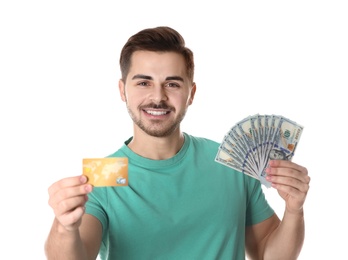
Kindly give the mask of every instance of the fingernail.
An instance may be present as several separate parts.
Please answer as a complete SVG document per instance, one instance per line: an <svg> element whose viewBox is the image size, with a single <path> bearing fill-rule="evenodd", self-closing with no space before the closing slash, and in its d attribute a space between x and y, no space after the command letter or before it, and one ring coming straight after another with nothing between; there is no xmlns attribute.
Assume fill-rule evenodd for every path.
<svg viewBox="0 0 348 260"><path fill-rule="evenodd" d="M87 185L86 184L85 189L87 192L91 192L92 190L92 185Z"/></svg>
<svg viewBox="0 0 348 260"><path fill-rule="evenodd" d="M87 180L88 180L86 176L82 175L80 178L80 182L83 184L87 182Z"/></svg>

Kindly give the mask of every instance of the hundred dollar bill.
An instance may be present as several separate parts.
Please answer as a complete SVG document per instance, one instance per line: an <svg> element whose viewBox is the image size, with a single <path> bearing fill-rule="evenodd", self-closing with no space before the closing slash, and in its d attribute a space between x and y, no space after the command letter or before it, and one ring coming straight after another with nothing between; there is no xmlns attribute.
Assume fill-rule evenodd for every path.
<svg viewBox="0 0 348 260"><path fill-rule="evenodd" d="M245 143L248 150L249 155L253 160L255 164L256 169L258 169L260 163L257 156L254 153L255 150L254 149L255 147L253 138L252 133L252 129L250 117L251 118L253 117L251 116L248 117L240 121L236 124L237 128L243 139Z"/></svg>
<svg viewBox="0 0 348 260"><path fill-rule="evenodd" d="M301 136L304 127L300 125L295 122L283 117L282 117L279 125L279 129L277 134L275 137L273 146L269 156L270 159L282 159L291 160L294 154L296 148Z"/></svg>
<svg viewBox="0 0 348 260"><path fill-rule="evenodd" d="M280 121L276 131L275 129L275 134L272 146L268 153L267 161L262 171L261 176L266 176L265 170L267 166L269 160L287 160L291 161L299 141L304 127L300 125L295 122L288 119L284 117L280 117Z"/></svg>
<svg viewBox="0 0 348 260"><path fill-rule="evenodd" d="M261 146L262 144L261 139L261 135L263 130L261 126L259 126L260 115L254 115L249 118L250 122L252 139L253 141L253 145L252 150L254 158L256 158L257 161L259 166L262 165L262 157Z"/></svg>
<svg viewBox="0 0 348 260"><path fill-rule="evenodd" d="M264 152L265 158L264 156L263 164L260 168L260 172L261 174L263 173L263 169L267 166L268 161L268 157L271 150L274 144L274 140L276 136L279 129L279 125L281 122L281 117L280 117L276 115L271 115L268 122L268 134L265 148L266 148Z"/></svg>
<svg viewBox="0 0 348 260"><path fill-rule="evenodd" d="M269 140L268 140L270 128L270 121L272 116L270 115L264 115L264 131L262 145L262 153L263 157L262 161L265 161L266 159L265 153L266 155Z"/></svg>
<svg viewBox="0 0 348 260"><path fill-rule="evenodd" d="M236 160L233 158L226 152L220 149L219 149L217 154L215 158L215 161L229 167L247 175L254 178L258 179L257 175L255 175L250 172L241 165L238 160Z"/></svg>
<svg viewBox="0 0 348 260"><path fill-rule="evenodd" d="M258 179L261 183L267 187L271 187L271 183L266 180L266 174L265 170L268 165L269 160L274 159L278 159L291 160L293 156L303 131L303 127L295 122L282 116L274 115L262 115L257 114L249 116L238 122L228 131L219 147L215 160L218 162L254 178Z"/></svg>
<svg viewBox="0 0 348 260"><path fill-rule="evenodd" d="M235 139L241 150L243 151L245 159L248 160L255 170L256 169L258 168L257 163L252 153L252 147L249 146L249 142L247 139L251 137L245 137L244 133L243 129L242 129L237 125L233 127L232 127L229 133L229 134L231 137L231 138Z"/></svg>
<svg viewBox="0 0 348 260"><path fill-rule="evenodd" d="M255 171L250 164L244 157L240 152L236 146L230 141L230 137L227 135L226 135L223 142L221 143L219 148L230 155L232 158L239 162L243 169L246 168L247 171L257 176L257 171Z"/></svg>
<svg viewBox="0 0 348 260"><path fill-rule="evenodd" d="M267 174L266 174L265 170L268 165L269 157L270 154L273 146L274 145L274 141L279 131L279 126L281 123L281 117L276 115L271 115L268 119L268 134L266 138L266 143L264 152L264 156L262 164L259 169L259 174L260 182L266 186L266 187L270 187L271 183L265 179Z"/></svg>

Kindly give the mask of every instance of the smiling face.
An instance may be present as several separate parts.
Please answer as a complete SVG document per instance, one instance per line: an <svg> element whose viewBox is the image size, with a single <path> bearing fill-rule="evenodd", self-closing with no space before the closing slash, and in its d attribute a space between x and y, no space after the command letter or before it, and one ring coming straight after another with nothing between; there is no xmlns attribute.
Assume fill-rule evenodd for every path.
<svg viewBox="0 0 348 260"><path fill-rule="evenodd" d="M120 79L119 86L122 100L126 102L128 111L134 123L135 129L135 133L140 130L151 136L158 137L165 137L170 135L176 131L180 132L180 124L186 113L188 106L192 104L196 88L195 84L188 78L184 59L181 55L174 52L135 51L132 56L130 69L125 82Z"/></svg>

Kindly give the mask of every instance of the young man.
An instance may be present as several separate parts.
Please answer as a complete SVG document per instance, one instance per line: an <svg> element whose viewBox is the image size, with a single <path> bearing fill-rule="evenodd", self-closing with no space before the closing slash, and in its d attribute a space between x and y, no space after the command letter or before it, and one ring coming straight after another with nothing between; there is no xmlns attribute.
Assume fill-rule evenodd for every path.
<svg viewBox="0 0 348 260"><path fill-rule="evenodd" d="M270 161L267 171L267 178L285 201L285 211L281 222L268 204L262 191L259 181L229 168L214 161L219 144L207 139L195 137L180 131L180 124L194 99L195 93L193 53L185 46L184 40L178 32L168 27L159 27L143 30L129 38L122 50L120 60L122 78L119 82L120 95L123 100L134 123L134 134L111 157L127 157L129 161L129 185L125 187L93 187L88 184L85 175L65 178L53 184L49 189L49 204L56 215L45 246L47 259L95 259L99 255L103 259L245 259L245 251L250 259L296 259L300 252L304 238L304 217L303 208L310 181L306 168L289 161L281 160Z"/></svg>

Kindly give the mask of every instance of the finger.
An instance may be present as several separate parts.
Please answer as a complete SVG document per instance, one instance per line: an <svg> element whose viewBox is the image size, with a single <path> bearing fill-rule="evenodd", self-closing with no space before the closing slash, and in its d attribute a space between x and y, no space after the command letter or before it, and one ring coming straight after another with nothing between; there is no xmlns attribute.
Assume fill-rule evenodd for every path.
<svg viewBox="0 0 348 260"><path fill-rule="evenodd" d="M287 196L294 198L302 205L303 205L309 189L309 185L303 184L301 184L302 189L301 190L294 186L289 185L285 185L281 183L272 183L272 187L276 189L277 189L278 192L285 192L283 193L288 195Z"/></svg>
<svg viewBox="0 0 348 260"><path fill-rule="evenodd" d="M308 172L306 168L291 162L286 161L278 162L274 163L274 161L272 161L273 163L269 165L270 166L266 169L266 173L269 175L276 175L289 177L297 179L302 182L308 184L309 184L310 180L310 177L308 176ZM276 166L273 165L276 164Z"/></svg>
<svg viewBox="0 0 348 260"><path fill-rule="evenodd" d="M77 186L82 184L87 183L87 177L83 175L79 175L81 176L68 177L60 180L52 184L48 189L48 193L51 195L62 189L66 187Z"/></svg>
<svg viewBox="0 0 348 260"><path fill-rule="evenodd" d="M50 195L49 200L49 205L54 209L58 207L58 205L71 198L81 197L84 198L87 194L91 192L93 188L92 185L88 184L82 184L84 185L76 186L66 187L56 191L54 194Z"/></svg>
<svg viewBox="0 0 348 260"><path fill-rule="evenodd" d="M54 205L53 209L56 216L60 216L72 211L79 207L84 207L86 202L88 199L89 198L85 195L81 195L81 196L72 197L64 200L59 201L58 203Z"/></svg>
<svg viewBox="0 0 348 260"><path fill-rule="evenodd" d="M309 184L310 180L310 177L302 172L289 168L267 168L266 171L268 178L266 178L272 181L272 182L277 181L289 179L293 179L294 183L296 183L295 180L300 182L304 184ZM285 177L285 179L283 178L279 178L281 177Z"/></svg>
<svg viewBox="0 0 348 260"><path fill-rule="evenodd" d="M268 167L277 168L291 168L303 173L303 174L308 175L308 171L306 168L291 161L285 160L270 160L268 164L270 166Z"/></svg>
<svg viewBox="0 0 348 260"><path fill-rule="evenodd" d="M266 178L269 182L271 182L273 187L277 187L277 189L281 186L286 186L281 190L292 188L303 193L307 193L309 188L309 181L308 183L303 181L301 178L298 178L290 177L282 175L267 175Z"/></svg>
<svg viewBox="0 0 348 260"><path fill-rule="evenodd" d="M81 222L82 217L85 211L85 208L83 207L78 207L73 210L67 213L57 217L57 220L68 230L72 230L78 227Z"/></svg>

